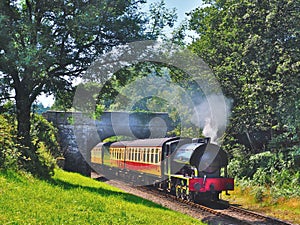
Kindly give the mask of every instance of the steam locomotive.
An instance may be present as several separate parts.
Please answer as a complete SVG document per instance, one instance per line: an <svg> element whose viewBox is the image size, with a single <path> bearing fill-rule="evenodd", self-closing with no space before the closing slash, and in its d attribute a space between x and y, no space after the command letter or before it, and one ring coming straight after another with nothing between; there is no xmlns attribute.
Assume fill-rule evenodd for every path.
<svg viewBox="0 0 300 225"><path fill-rule="evenodd" d="M219 194L223 191L227 192L234 189L234 179L227 176L227 167L228 161L226 152L216 145L211 143L209 138L197 139L174 137L169 138L141 139L130 141L122 141L111 143L100 143L91 150L91 163L96 172L124 177L125 179L144 185L154 184L159 188L173 193L179 198L195 201L197 199L209 198L216 200L219 198Z"/></svg>

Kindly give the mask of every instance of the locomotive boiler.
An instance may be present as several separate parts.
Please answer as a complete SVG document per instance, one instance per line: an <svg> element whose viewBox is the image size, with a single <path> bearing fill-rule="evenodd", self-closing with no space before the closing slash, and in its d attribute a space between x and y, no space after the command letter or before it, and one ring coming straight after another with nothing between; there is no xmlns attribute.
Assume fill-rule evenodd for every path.
<svg viewBox="0 0 300 225"><path fill-rule="evenodd" d="M234 189L234 179L227 176L227 168L228 160L226 152L216 145L211 143L209 138L197 139L174 137L169 138L141 139L130 141L122 141L111 143L100 143L91 150L91 163L93 167L97 172L109 175L116 175L139 184L144 185L154 184L159 188L173 193L179 198L191 200L206 198L219 199L219 194L223 191L227 192Z"/></svg>

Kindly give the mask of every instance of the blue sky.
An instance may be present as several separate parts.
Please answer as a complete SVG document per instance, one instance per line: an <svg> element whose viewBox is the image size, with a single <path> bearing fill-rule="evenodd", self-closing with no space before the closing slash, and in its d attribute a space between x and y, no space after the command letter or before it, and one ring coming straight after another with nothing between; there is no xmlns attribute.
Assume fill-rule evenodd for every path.
<svg viewBox="0 0 300 225"><path fill-rule="evenodd" d="M189 12L198 7L202 5L202 1L200 0L164 0L168 8L177 8L178 22L179 23L184 20L185 16L186 17L185 13L188 12ZM162 0L147 0L148 4L150 4L154 2L159 2Z"/></svg>

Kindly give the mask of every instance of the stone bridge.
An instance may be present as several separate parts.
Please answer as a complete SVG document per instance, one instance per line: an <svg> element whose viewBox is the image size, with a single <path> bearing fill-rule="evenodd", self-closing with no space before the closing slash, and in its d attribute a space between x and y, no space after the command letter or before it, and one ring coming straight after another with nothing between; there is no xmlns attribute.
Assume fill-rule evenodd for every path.
<svg viewBox="0 0 300 225"><path fill-rule="evenodd" d="M174 130L174 123L169 117L167 113L154 113L132 112L103 112L100 118L95 120L86 114L78 112L47 111L43 115L47 120L53 123L58 130L58 140L65 159L64 164L64 169L69 171L78 172L85 175L90 175L90 168L87 162L90 160L90 152L93 147L100 142L109 137L116 136L128 136L136 139L141 138L148 138L165 137L168 131Z"/></svg>

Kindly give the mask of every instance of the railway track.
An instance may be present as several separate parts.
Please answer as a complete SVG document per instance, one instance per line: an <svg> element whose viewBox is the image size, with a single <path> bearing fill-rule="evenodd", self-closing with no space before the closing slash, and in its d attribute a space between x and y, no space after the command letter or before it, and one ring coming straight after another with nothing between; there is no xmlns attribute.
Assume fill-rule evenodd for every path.
<svg viewBox="0 0 300 225"><path fill-rule="evenodd" d="M275 218L265 215L255 212L251 211L238 207L230 205L229 206L225 211L221 213L227 213L225 214L229 215L232 213L236 215L237 214L239 214L244 215L248 217L255 218L260 221L264 224L268 224L287 225L293 225L292 223Z"/></svg>
<svg viewBox="0 0 300 225"><path fill-rule="evenodd" d="M207 212L230 221L232 221L232 224L259 225L294 225L291 223L275 218L255 212L251 211L238 207L230 205L222 201L210 203L211 204L201 204L192 202L178 198L175 196L156 189L147 187L147 190L152 192L157 195L161 195L174 201L178 201L184 204L188 207L193 210L198 210L200 214L200 212ZM145 187L141 187L139 188L145 189Z"/></svg>
<svg viewBox="0 0 300 225"><path fill-rule="evenodd" d="M204 222L208 222L208 224L214 224L231 225L235 224L250 225L294 225L286 221L284 221L258 213L234 206L231 205L226 202L222 201L210 203L196 203L178 198L171 194L157 189L152 186L136 186L123 181L114 179L112 180L100 179L103 181L105 181L112 185L131 193L139 196L148 199L145 195L145 193L150 194L158 198L172 202L176 203L178 209L179 207L184 208L185 213L190 211L194 215L202 215L197 218ZM136 190L144 194L141 195L136 194L135 191ZM204 219L209 218L211 219Z"/></svg>

